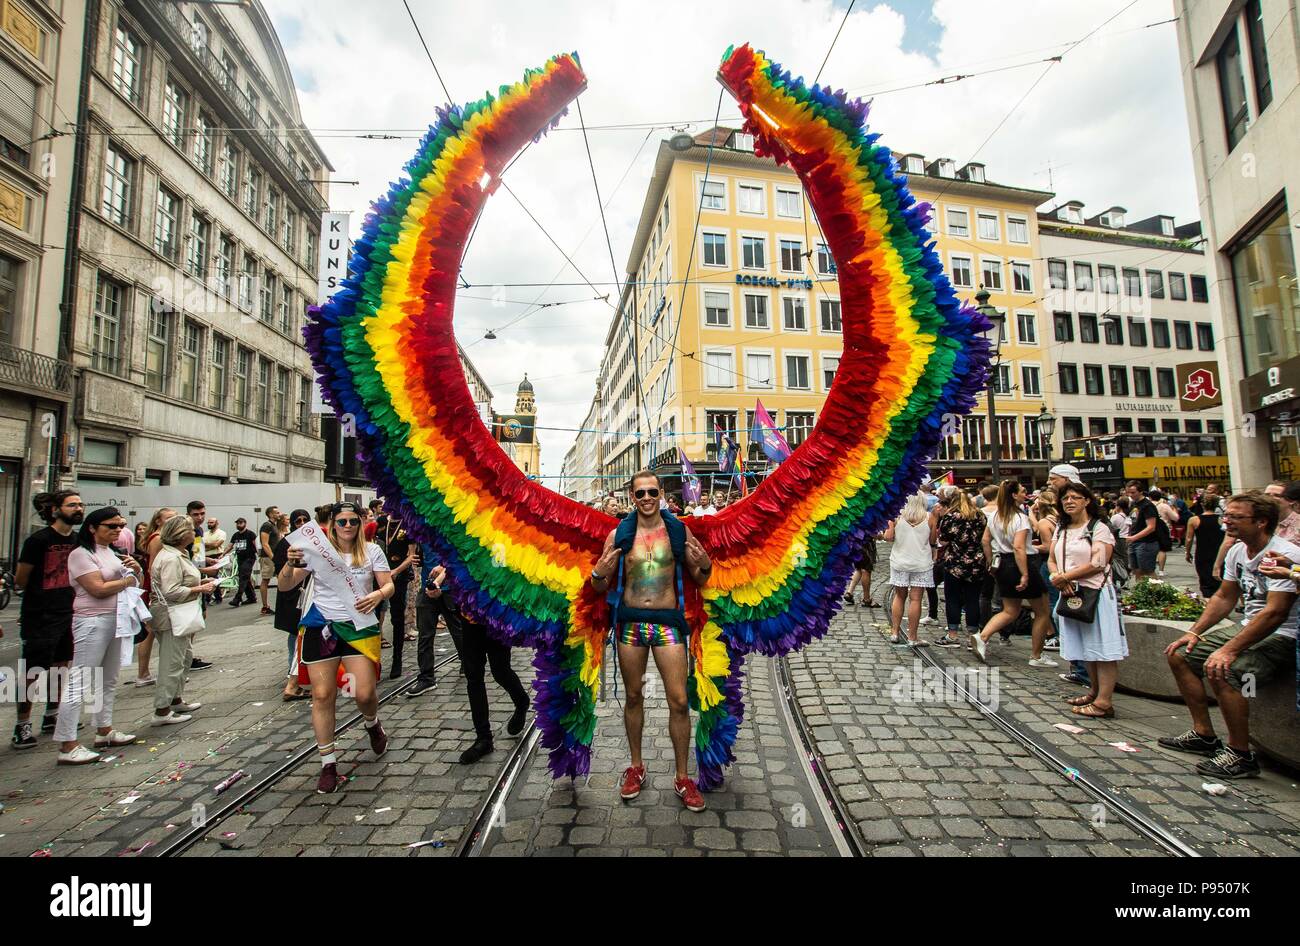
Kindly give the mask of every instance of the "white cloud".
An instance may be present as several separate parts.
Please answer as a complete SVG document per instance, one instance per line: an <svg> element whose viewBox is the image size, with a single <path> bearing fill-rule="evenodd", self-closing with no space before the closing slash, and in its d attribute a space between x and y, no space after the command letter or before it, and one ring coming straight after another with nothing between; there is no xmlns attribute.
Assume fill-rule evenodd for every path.
<svg viewBox="0 0 1300 946"><path fill-rule="evenodd" d="M986 163L990 180L1047 190L1049 163L1059 197L1083 199L1094 211L1122 203L1134 219L1160 212L1191 220L1196 202L1173 24L1142 28L1173 15L1168 0L1140 0L1087 42L1068 51L976 156L975 151L1046 67L1040 64L876 97L870 123L894 149ZM702 6L682 0L661 2L444 4L412 0L415 15L453 97L468 102L562 51L577 50L590 82L581 102L588 126L637 122L709 122L717 104L716 66L728 45L748 41L808 79L816 72L844 12L826 0L758 0ZM342 178L360 180L359 187L333 187L331 206L361 216L402 167L444 96L400 2L360 4L338 0L277 0L267 6L278 27L295 26L286 53L299 82L302 113ZM885 3L855 8L825 69L823 81L862 94L1054 56L1124 6L1124 0L1091 3L1032 0L935 0L934 16L944 29L934 58L904 49L904 18ZM497 410L512 409L515 385L526 370L536 382L541 426L576 428L590 403L610 308L590 301L544 309L488 341L477 342L487 328L499 328L525 308L463 297L458 304L457 333L495 392ZM559 130L528 151L506 179L567 252L591 281L617 297L581 133ZM461 295L490 296L498 283L506 300L569 301L594 295L567 266L552 289L542 289L565 263L504 190L489 203L465 262L464 276L477 287ZM613 189L647 134L643 129L589 132L607 214L616 265L621 276L662 130L652 133L616 194ZM543 430L543 473L557 475L573 433ZM407 141L367 141L325 129L406 130ZM723 97L723 121L738 116L729 97ZM578 128L576 109L561 127Z"/></svg>

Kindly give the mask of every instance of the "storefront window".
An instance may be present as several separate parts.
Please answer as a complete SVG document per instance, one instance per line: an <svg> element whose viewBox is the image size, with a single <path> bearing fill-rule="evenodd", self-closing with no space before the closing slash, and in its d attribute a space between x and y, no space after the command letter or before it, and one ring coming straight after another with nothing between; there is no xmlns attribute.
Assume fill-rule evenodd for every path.
<svg viewBox="0 0 1300 946"><path fill-rule="evenodd" d="M1300 355L1300 289L1297 285L1295 259L1285 206L1256 233L1230 254L1238 318L1242 336L1245 369L1247 376L1263 370L1280 361Z"/></svg>

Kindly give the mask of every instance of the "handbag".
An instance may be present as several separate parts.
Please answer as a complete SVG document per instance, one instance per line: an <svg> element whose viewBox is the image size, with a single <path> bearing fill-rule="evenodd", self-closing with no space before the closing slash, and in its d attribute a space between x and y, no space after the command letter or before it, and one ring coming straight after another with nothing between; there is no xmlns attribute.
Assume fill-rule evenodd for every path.
<svg viewBox="0 0 1300 946"><path fill-rule="evenodd" d="M200 597L196 597L189 601L174 605L167 605L168 614L174 636L179 637L191 636L205 628L205 621Z"/></svg>
<svg viewBox="0 0 1300 946"><path fill-rule="evenodd" d="M1081 586L1076 582L1069 591L1061 592L1055 613L1059 617L1065 617L1087 624L1093 624L1096 620L1097 610L1101 595L1101 589ZM1090 548L1092 545L1092 534L1096 527L1097 520L1093 519L1083 534ZM1104 574L1103 585L1111 579L1111 568L1109 562ZM1062 546L1062 560L1064 557L1064 540ZM1058 525L1058 532L1062 531Z"/></svg>

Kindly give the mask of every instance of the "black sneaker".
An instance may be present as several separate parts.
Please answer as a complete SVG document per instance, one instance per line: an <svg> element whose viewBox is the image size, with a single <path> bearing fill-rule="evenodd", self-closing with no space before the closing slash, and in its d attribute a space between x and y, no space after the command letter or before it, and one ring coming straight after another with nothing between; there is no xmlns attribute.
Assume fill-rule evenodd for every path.
<svg viewBox="0 0 1300 946"><path fill-rule="evenodd" d="M55 731L57 724L57 713L55 714L46 715L42 718L41 731L42 734L49 734Z"/></svg>
<svg viewBox="0 0 1300 946"><path fill-rule="evenodd" d="M506 725L506 733L510 736L517 736L523 731L528 707L525 706L516 708Z"/></svg>
<svg viewBox="0 0 1300 946"><path fill-rule="evenodd" d="M15 725L11 744L14 749L21 750L30 749L36 747L38 742L32 731L32 726L30 722L23 722Z"/></svg>
<svg viewBox="0 0 1300 946"><path fill-rule="evenodd" d="M436 682L427 682L419 681L404 695L409 699L416 698L428 692L436 689Z"/></svg>
<svg viewBox="0 0 1300 946"><path fill-rule="evenodd" d="M1195 770L1202 775L1218 778L1233 779L1259 777L1260 769L1254 752L1241 753L1226 745L1222 750L1211 758L1197 765Z"/></svg>
<svg viewBox="0 0 1300 946"><path fill-rule="evenodd" d="M492 752L494 748L492 741L489 739L477 739L468 749L463 752L459 758L460 764L473 764Z"/></svg>
<svg viewBox="0 0 1300 946"><path fill-rule="evenodd" d="M1160 737L1157 742L1160 746L1178 751L1208 756L1214 756L1224 748L1222 743L1217 737L1207 738L1200 735L1193 728L1180 735L1172 737Z"/></svg>
<svg viewBox="0 0 1300 946"><path fill-rule="evenodd" d="M209 669L214 665L211 663L196 657L191 660L190 671L200 671Z"/></svg>

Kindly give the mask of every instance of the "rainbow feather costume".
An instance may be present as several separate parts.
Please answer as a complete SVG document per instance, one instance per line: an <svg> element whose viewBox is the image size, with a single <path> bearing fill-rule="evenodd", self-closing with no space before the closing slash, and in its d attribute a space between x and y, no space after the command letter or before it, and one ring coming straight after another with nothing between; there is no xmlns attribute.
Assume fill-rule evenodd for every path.
<svg viewBox="0 0 1300 946"><path fill-rule="evenodd" d="M587 83L575 54L565 54L480 102L442 109L397 183L373 207L354 246L344 286L311 315L303 332L328 403L355 422L361 463L374 486L414 539L434 546L449 575L444 587L470 619L483 623L503 642L533 648L537 720L554 777L587 773L610 609L587 579L616 520L529 481L502 452L479 417L460 367L452 322L457 280L467 236L501 172L519 150L554 126ZM824 634L867 536L879 531L926 475L925 461L936 450L945 416L969 413L988 378L987 322L956 297L925 227L928 208L914 200L890 153L865 128L867 105L821 87L809 88L747 45L727 50L718 77L737 100L758 153L790 165L801 178L838 266L845 349L835 383L810 437L749 496L718 515L687 522L714 562L711 582L702 591L687 583L686 607L694 671L689 683L700 786L719 787L744 713L741 676L746 654L785 654Z"/></svg>

